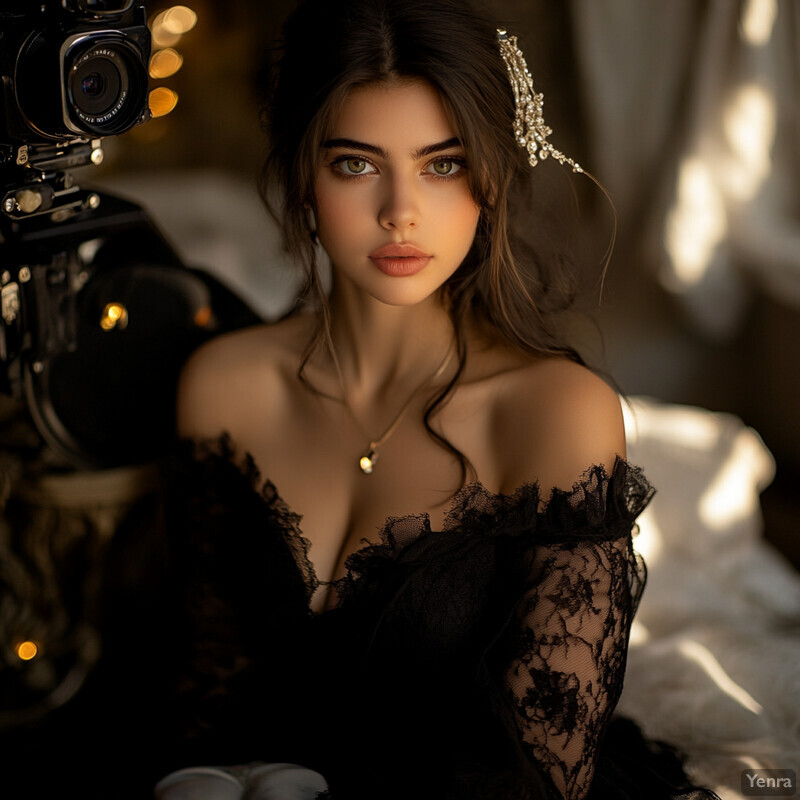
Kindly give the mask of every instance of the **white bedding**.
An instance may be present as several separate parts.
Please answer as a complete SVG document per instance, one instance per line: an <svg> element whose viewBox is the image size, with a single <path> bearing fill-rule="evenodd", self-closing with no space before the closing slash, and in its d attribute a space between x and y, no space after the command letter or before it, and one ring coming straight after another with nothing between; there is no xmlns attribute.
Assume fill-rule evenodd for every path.
<svg viewBox="0 0 800 800"><path fill-rule="evenodd" d="M774 460L757 434L734 416L637 397L626 411L630 461L641 466L658 493L642 516L636 546L648 562L648 584L633 628L626 683L618 710L635 718L649 736L677 744L688 756L687 768L694 779L715 789L724 800L741 798L741 774L747 768L793 769L800 774L800 575L764 538L758 495L774 477Z"/></svg>

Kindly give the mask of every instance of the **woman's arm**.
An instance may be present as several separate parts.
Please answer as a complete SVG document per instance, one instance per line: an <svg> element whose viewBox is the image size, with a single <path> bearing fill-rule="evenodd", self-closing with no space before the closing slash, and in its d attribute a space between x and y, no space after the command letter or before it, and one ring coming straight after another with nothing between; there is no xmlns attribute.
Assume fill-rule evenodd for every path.
<svg viewBox="0 0 800 800"><path fill-rule="evenodd" d="M590 790L598 747L622 689L629 634L635 603L631 585L635 560L629 546L629 537L616 540L537 548L534 564L535 582L519 605L517 651L506 672L505 680L512 697L518 729L530 755L564 797L573 800L585 797Z"/></svg>
<svg viewBox="0 0 800 800"><path fill-rule="evenodd" d="M631 588L637 567L628 526L616 532L589 530L584 538L535 544L529 571L529 584L517 608L517 635L514 651L504 677L513 702L517 726L524 748L562 796L571 800L585 797L590 789L598 746L622 689L629 632L635 603ZM573 504L606 502L600 477L611 473L617 458L626 456L624 428L619 400L612 389L586 369L572 363L552 361L532 373L529 392L519 392L510 413L505 413L506 441L514 457L507 480L510 488L538 480L545 502L551 486L569 492L589 467L597 467L590 483L568 495ZM576 522L582 519L580 509L576 507Z"/></svg>

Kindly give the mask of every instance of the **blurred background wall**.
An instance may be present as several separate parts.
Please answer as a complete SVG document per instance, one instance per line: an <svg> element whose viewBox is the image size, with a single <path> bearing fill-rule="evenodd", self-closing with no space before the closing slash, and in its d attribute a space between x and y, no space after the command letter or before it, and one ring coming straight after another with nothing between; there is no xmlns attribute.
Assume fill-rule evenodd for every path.
<svg viewBox="0 0 800 800"><path fill-rule="evenodd" d="M587 292L580 307L600 328L576 321L574 333L589 361L610 371L624 392L734 413L759 432L778 461L777 477L763 496L768 536L799 565L800 551L795 536L800 478L800 361L796 348L800 335L800 127L798 110L800 10L791 0L679 0L667 3L622 0L492 0L489 7L500 23L519 36L538 90L545 93L545 114L556 146L575 157L605 185L615 205L618 225L613 256L602 281L602 258L615 222L608 202L592 183L552 164L540 165L544 191L550 191L564 219L579 215L580 225L570 233L570 245L584 266ZM255 178L265 150L258 119L261 71L289 0L191 1L197 22L182 36L160 27L156 49L173 48L183 61L178 72L152 81L178 98L173 111L106 144L106 161L86 178L141 201L189 262L209 269L238 290L267 318L286 308L298 279L281 254L274 229L255 195ZM171 6L152 6L152 20Z"/></svg>

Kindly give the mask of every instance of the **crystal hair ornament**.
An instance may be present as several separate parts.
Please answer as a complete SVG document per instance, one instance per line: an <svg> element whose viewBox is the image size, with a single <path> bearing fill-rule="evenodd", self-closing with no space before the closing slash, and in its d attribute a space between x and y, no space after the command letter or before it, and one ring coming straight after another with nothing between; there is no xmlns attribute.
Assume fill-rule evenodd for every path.
<svg viewBox="0 0 800 800"><path fill-rule="evenodd" d="M544 96L535 92L531 76L523 54L517 45L517 37L508 35L507 30L497 29L500 53L507 67L515 101L515 117L513 128L517 143L527 151L530 165L534 167L542 160L550 156L562 164L566 163L572 166L573 172L585 172L579 164L556 149L546 138L553 132L544 122L543 113Z"/></svg>

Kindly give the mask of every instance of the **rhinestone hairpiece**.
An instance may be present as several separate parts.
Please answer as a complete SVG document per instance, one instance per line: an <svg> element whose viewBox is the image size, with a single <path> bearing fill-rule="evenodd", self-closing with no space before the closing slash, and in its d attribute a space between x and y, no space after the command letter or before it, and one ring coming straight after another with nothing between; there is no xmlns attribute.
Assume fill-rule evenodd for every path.
<svg viewBox="0 0 800 800"><path fill-rule="evenodd" d="M508 35L507 30L497 29L501 57L506 64L515 100L515 117L513 128L517 143L527 151L530 165L534 167L542 160L550 156L562 164L566 163L572 166L574 172L582 173L583 169L579 164L556 149L546 138L553 132L544 122L543 114L544 94L538 94L534 91L532 79L523 54L517 45L517 37Z"/></svg>

